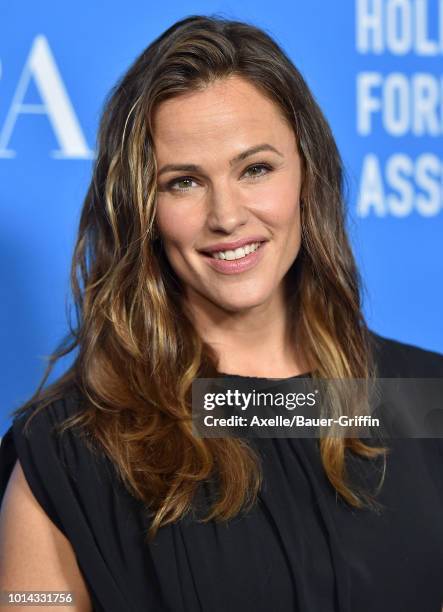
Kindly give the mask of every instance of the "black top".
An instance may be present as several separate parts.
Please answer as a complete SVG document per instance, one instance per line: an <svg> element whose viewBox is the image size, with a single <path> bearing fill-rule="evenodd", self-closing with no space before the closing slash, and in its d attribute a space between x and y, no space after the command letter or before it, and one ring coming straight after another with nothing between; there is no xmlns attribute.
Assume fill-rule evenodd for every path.
<svg viewBox="0 0 443 612"><path fill-rule="evenodd" d="M96 611L115 612L146 611L203 612L295 612L440 612L443 598L443 439L391 439L385 481L378 499L384 505L381 514L352 508L339 499L323 472L316 439L264 438L254 440L262 458L264 483L254 510L227 523L199 523L188 518L160 529L156 538L149 546L143 539L149 523L141 503L131 496L118 480L113 465L105 458L91 453L74 430L57 439L50 427L79 409L74 397L67 397L46 408L32 421L29 439L22 434L24 417L16 418L2 440L0 451L0 500L17 456L36 499L72 544ZM380 377L443 378L443 355L374 335ZM365 476L378 482L380 465L374 462L374 471L368 470ZM350 464L356 466L363 460L352 460Z"/></svg>

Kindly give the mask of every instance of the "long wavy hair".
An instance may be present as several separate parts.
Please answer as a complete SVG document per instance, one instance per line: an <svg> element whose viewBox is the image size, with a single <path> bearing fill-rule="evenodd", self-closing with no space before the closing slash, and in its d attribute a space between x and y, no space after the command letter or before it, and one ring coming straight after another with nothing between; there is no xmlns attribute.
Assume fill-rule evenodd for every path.
<svg viewBox="0 0 443 612"><path fill-rule="evenodd" d="M377 372L371 349L371 338L361 309L361 281L346 234L342 163L331 130L301 74L281 48L266 32L252 25L214 16L193 15L175 23L145 49L108 95L99 127L97 157L81 214L71 271L71 282L77 321L49 358L49 362L36 393L14 415L36 405L30 416L75 389L81 399L81 411L61 423L61 431L78 425L89 433L87 437L111 459L126 488L148 508L151 516L147 539L153 538L160 527L180 519L191 510L200 485L216 477L217 495L204 520L227 520L252 507L260 489L262 477L259 455L243 438L198 438L193 433L191 414L191 384L196 377L218 377L217 355L198 335L183 307L184 288L166 258L156 226L156 163L152 131L153 112L162 101L204 88L215 80L237 75L253 84L259 91L273 101L294 131L303 164L301 224L303 244L286 281L293 336L302 347L314 379L372 379ZM357 437L330 436L319 439L320 456L328 479L339 495L351 506L370 505L373 496L357 489L347 480L346 449L366 460L385 455L386 448L372 446ZM68 370L52 384L43 388L56 361L75 349L79 350ZM335 402L335 414L352 412L351 403L343 396Z"/></svg>

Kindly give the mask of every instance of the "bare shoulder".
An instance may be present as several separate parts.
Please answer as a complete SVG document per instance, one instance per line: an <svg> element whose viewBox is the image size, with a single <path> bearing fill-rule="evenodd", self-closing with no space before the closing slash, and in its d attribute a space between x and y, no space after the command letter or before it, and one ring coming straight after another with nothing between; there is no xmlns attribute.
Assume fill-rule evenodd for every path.
<svg viewBox="0 0 443 612"><path fill-rule="evenodd" d="M0 590L72 591L77 605L57 608L80 612L92 612L92 606L87 588L78 566L74 551L69 541L50 519L35 498L29 486L19 461L17 460L11 473L2 503L0 514ZM39 606L40 610L53 609Z"/></svg>

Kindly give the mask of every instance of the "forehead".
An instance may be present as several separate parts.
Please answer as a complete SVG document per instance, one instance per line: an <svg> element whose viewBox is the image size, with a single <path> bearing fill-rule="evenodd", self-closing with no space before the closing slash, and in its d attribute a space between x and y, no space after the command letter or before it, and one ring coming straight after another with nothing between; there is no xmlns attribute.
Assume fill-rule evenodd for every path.
<svg viewBox="0 0 443 612"><path fill-rule="evenodd" d="M160 103L153 115L153 137L157 155L161 157L174 153L185 155L196 150L219 151L229 148L231 153L233 147L242 148L263 142L269 142L281 148L285 146L292 147L295 140L293 132L281 115L279 107L252 84L238 76L233 76L213 82L203 90L184 94Z"/></svg>

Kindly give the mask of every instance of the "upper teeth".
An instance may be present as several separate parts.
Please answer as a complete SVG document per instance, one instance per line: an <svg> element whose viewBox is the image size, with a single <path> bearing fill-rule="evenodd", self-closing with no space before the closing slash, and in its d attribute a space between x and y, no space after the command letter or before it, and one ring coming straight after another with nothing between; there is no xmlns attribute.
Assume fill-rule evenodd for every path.
<svg viewBox="0 0 443 612"><path fill-rule="evenodd" d="M261 244L260 242L255 242L233 250L222 251L216 252L211 253L212 257L217 259L221 259L232 260L242 258L259 248Z"/></svg>

